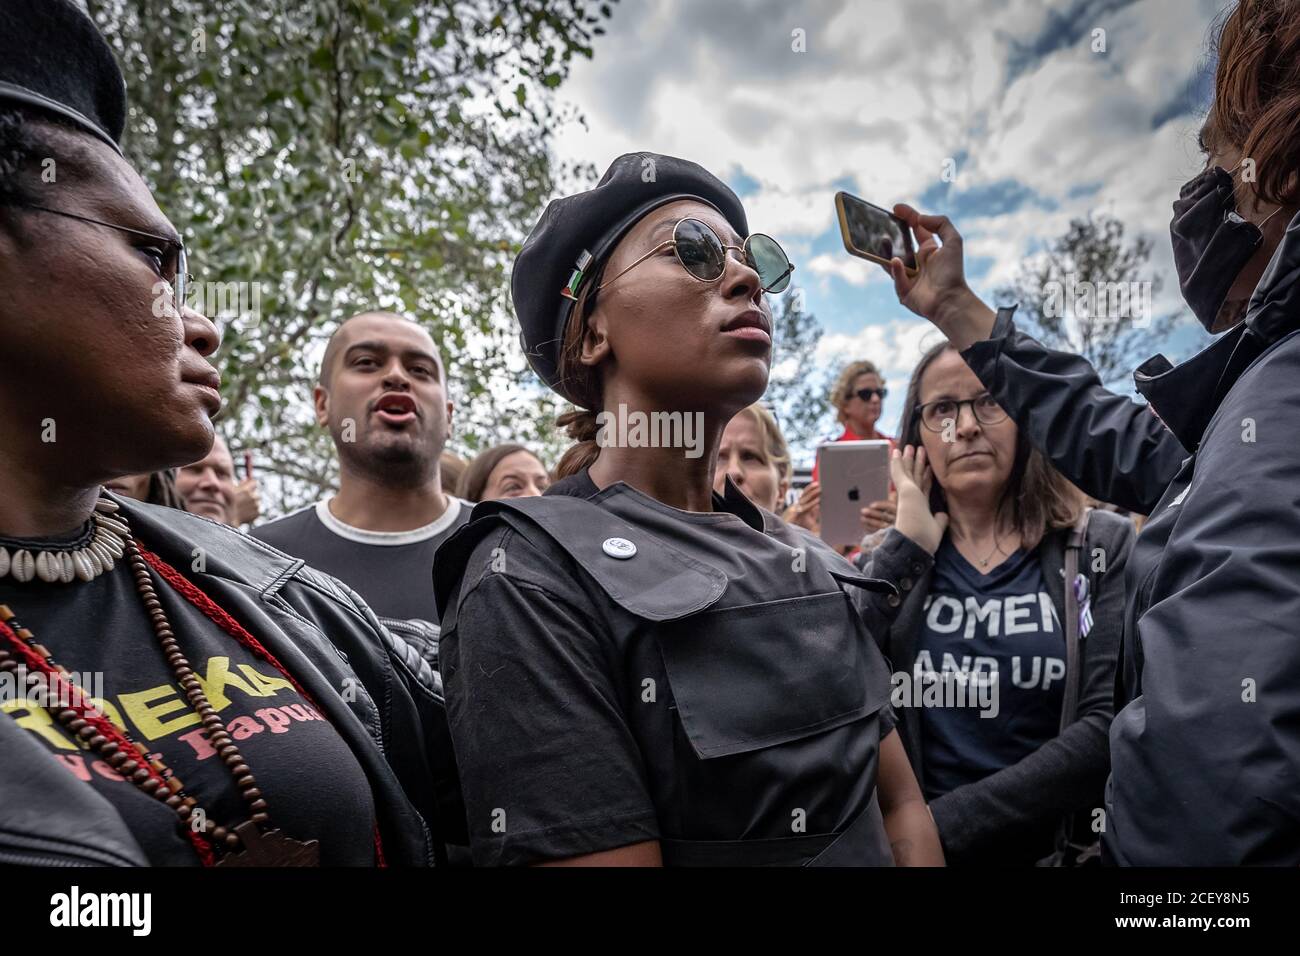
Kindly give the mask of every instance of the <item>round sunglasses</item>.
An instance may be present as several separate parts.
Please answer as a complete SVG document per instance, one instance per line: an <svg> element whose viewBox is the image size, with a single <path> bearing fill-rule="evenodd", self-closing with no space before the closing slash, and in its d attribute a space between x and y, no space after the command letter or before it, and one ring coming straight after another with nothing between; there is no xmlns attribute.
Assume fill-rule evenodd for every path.
<svg viewBox="0 0 1300 956"><path fill-rule="evenodd" d="M738 250L743 256L742 261L756 272L765 292L780 293L788 287L794 267L779 244L767 235L756 233L746 238L741 246L726 245L709 225L697 219L687 217L674 224L673 238L657 245L616 275L602 282L596 289L602 289L651 256L668 246L672 246L679 262L688 273L701 281L712 282L721 278L725 271L728 250Z"/></svg>

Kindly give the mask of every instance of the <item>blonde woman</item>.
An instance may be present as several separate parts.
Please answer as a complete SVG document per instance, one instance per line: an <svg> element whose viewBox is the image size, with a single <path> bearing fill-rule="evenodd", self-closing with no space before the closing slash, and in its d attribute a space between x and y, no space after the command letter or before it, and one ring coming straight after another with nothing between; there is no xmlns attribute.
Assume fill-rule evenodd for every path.
<svg viewBox="0 0 1300 956"><path fill-rule="evenodd" d="M877 425L888 390L876 365L868 360L860 360L849 363L841 370L830 391L829 402L835 408L837 420L845 430L833 441L888 440L893 445L893 439L878 430ZM802 490L798 500L785 514L786 520L817 533L820 527L820 488L818 468L815 463L811 483ZM889 499L869 503L861 512L864 533L871 534L895 524L897 512L896 497L892 491Z"/></svg>
<svg viewBox="0 0 1300 956"><path fill-rule="evenodd" d="M722 494L727 476L753 503L768 511L778 514L783 507L791 480L791 460L787 444L774 415L761 404L755 403L744 408L731 419L723 433L714 480L714 489Z"/></svg>

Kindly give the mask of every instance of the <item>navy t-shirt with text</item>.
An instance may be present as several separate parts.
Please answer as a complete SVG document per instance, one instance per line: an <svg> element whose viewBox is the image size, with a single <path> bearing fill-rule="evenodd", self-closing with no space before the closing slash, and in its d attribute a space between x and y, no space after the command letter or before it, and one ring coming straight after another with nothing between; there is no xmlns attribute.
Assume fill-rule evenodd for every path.
<svg viewBox="0 0 1300 956"><path fill-rule="evenodd" d="M968 684L967 706L921 707L923 786L927 799L933 799L1021 760L1058 734L1066 667L1063 629L1045 585L1037 551L1018 550L987 574L981 574L946 537L935 555L935 565L911 673L924 681L926 674L947 675L949 683L963 680L996 682L996 716L981 716L973 683Z"/></svg>

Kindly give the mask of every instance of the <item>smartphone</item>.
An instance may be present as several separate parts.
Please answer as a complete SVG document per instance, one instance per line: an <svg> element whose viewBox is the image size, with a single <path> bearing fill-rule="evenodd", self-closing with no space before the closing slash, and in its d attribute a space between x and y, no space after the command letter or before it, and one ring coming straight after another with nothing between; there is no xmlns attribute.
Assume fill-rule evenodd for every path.
<svg viewBox="0 0 1300 956"><path fill-rule="evenodd" d="M886 440L863 440L826 443L818 446L818 471L821 487L820 512L820 537L833 548L859 544L865 533L860 513L870 503L887 499L890 485L890 443Z"/></svg>
<svg viewBox="0 0 1300 956"><path fill-rule="evenodd" d="M841 190L835 194L835 203L841 231L846 250L852 255L885 265L896 257L901 259L909 274L915 275L917 270L914 238L909 227L902 219L882 208Z"/></svg>

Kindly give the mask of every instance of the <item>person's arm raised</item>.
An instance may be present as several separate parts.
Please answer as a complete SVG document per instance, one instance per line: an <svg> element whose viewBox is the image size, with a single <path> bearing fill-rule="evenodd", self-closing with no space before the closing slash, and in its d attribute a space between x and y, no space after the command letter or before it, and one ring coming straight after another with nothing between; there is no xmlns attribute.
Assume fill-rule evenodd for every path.
<svg viewBox="0 0 1300 956"><path fill-rule="evenodd" d="M1049 349L1014 327L1008 309L998 316L971 291L964 276L961 235L945 216L924 216L911 207L899 204L894 212L912 227L919 241L917 274L909 276L900 260L894 258L888 267L901 303L937 326L1021 430L1061 473L1089 495L1149 515L1186 457L1186 451L1147 407L1104 387L1091 364L1079 354Z"/></svg>
<svg viewBox="0 0 1300 956"><path fill-rule="evenodd" d="M909 275L901 259L895 257L888 266L900 303L915 313L935 324L959 351L990 337L996 315L968 286L964 273L962 237L946 216L924 215L909 205L896 204L893 212L911 227L918 242L916 254L918 269L915 275Z"/></svg>

